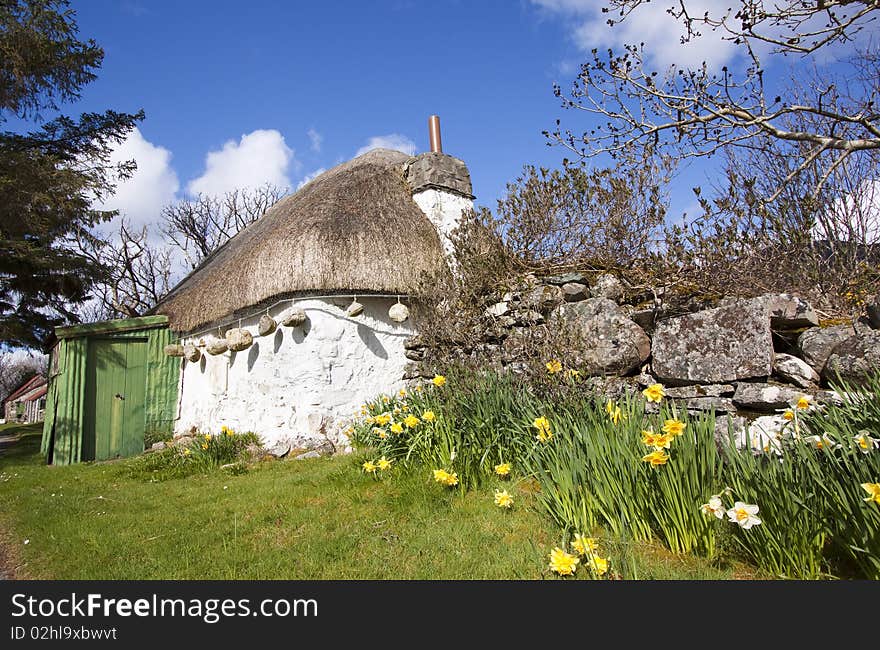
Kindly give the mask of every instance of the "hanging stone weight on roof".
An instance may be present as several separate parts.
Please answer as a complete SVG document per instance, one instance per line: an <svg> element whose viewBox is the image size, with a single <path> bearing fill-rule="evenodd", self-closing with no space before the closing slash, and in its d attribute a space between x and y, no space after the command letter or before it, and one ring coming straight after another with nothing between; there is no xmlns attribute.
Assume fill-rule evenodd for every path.
<svg viewBox="0 0 880 650"><path fill-rule="evenodd" d="M180 357L184 356L184 350L183 346L178 343L176 344L169 344L164 347L164 354L171 357Z"/></svg>
<svg viewBox="0 0 880 650"><path fill-rule="evenodd" d="M267 314L263 314L260 318L258 325L258 332L260 336L266 336L273 333L276 329L277 325L276 321Z"/></svg>
<svg viewBox="0 0 880 650"><path fill-rule="evenodd" d="M301 307L293 306L283 314L281 324L287 327L294 327L302 325L306 321L307 317L305 312Z"/></svg>
<svg viewBox="0 0 880 650"><path fill-rule="evenodd" d="M201 357L201 352L195 345L191 343L187 343L183 348L183 355L187 361L194 363L199 361Z"/></svg>
<svg viewBox="0 0 880 650"><path fill-rule="evenodd" d="M253 342L253 338L250 332L245 329L239 328L234 328L226 331L226 339L229 349L236 352L244 350L251 346Z"/></svg>
<svg viewBox="0 0 880 650"><path fill-rule="evenodd" d="M403 322L407 320L409 316L409 309L403 303L396 303L388 310L389 318L396 322Z"/></svg>
<svg viewBox="0 0 880 650"><path fill-rule="evenodd" d="M217 355L222 354L228 350L228 344L226 339L213 339L208 342L206 346L206 350L209 354L213 355Z"/></svg>

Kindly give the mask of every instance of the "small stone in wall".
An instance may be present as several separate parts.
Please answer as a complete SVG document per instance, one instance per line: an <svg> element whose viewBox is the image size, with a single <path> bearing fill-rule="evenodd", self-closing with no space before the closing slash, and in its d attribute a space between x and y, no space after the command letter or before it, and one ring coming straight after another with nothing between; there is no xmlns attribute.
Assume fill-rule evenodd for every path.
<svg viewBox="0 0 880 650"><path fill-rule="evenodd" d="M672 398L682 398L689 399L693 398L729 396L734 394L736 388L731 384L711 384L707 385L696 385L677 387L669 387L665 388L666 396Z"/></svg>
<svg viewBox="0 0 880 650"><path fill-rule="evenodd" d="M536 310L543 313L548 312L564 301L563 292L560 288L554 285L541 285L524 294L521 303L522 307L528 310Z"/></svg>
<svg viewBox="0 0 880 650"><path fill-rule="evenodd" d="M866 312L868 320L872 328L876 329L880 329L880 293L867 301L866 308Z"/></svg>
<svg viewBox="0 0 880 650"><path fill-rule="evenodd" d="M265 450L267 454L275 458L283 458L289 454L291 450L291 443L282 441L277 443L271 447Z"/></svg>
<svg viewBox="0 0 880 650"><path fill-rule="evenodd" d="M736 406L744 410L759 411L773 411L785 408L805 395L804 391L784 386L764 383L739 382L733 400Z"/></svg>
<svg viewBox="0 0 880 650"><path fill-rule="evenodd" d="M570 283L585 283L587 279L582 273L572 272L545 278L544 281L548 284L560 286Z"/></svg>
<svg viewBox="0 0 880 650"><path fill-rule="evenodd" d="M576 302L584 300L589 296L589 288L587 285L577 282L570 282L562 285L562 289L564 296L564 300L567 302Z"/></svg>
<svg viewBox="0 0 880 650"><path fill-rule="evenodd" d="M153 444L151 446L149 451L159 451L165 449L167 446L166 442L161 441Z"/></svg>
<svg viewBox="0 0 880 650"><path fill-rule="evenodd" d="M820 379L819 375L815 372L811 366L804 361L792 355L781 353L776 353L774 361L774 373L783 379L801 388L808 389L815 388Z"/></svg>
<svg viewBox="0 0 880 650"><path fill-rule="evenodd" d="M880 331L874 330L866 330L850 337L836 346L829 357L822 375L828 382L834 382L840 379L861 385L870 375L880 371Z"/></svg>
<svg viewBox="0 0 880 650"><path fill-rule="evenodd" d="M745 417L731 414L727 414L715 418L715 424L714 435L716 443L720 449L726 448L732 438L737 447L740 449L745 438L745 433L747 425L747 421Z"/></svg>
<svg viewBox="0 0 880 650"><path fill-rule="evenodd" d="M320 458L321 454L315 450L311 450L304 453L302 453L294 457L294 460L302 460L316 458Z"/></svg>
<svg viewBox="0 0 880 650"><path fill-rule="evenodd" d="M485 310L486 316L496 317L500 317L506 315L510 310L509 303L505 301L496 303Z"/></svg>
<svg viewBox="0 0 880 650"><path fill-rule="evenodd" d="M611 274L606 273L599 276L596 280L590 291L591 296L595 298L604 298L615 301L620 300L624 294L624 287L618 278Z"/></svg>
<svg viewBox="0 0 880 650"><path fill-rule="evenodd" d="M822 374L828 359L835 347L853 335L855 331L852 325L845 324L822 328L818 327L811 328L801 333L797 340L797 347L805 362L818 374Z"/></svg>
<svg viewBox="0 0 880 650"><path fill-rule="evenodd" d="M783 330L799 329L819 325L818 317L810 304L802 298L788 294L766 294L755 298L742 301L765 309L770 319L770 325L772 329ZM727 303L727 299L721 303Z"/></svg>

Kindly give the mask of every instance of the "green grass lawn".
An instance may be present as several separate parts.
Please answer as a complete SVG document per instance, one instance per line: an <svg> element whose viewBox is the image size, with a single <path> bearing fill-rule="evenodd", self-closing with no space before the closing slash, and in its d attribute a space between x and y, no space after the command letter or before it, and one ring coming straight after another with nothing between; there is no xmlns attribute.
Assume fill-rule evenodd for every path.
<svg viewBox="0 0 880 650"><path fill-rule="evenodd" d="M442 488L427 476L395 472L377 482L361 472L359 456L264 462L238 476L222 471L153 483L140 471L138 459L60 467L45 467L39 454L40 426L0 426L0 436L20 431L22 441L0 453L0 529L16 578L59 579L538 579L548 577L547 558L550 549L561 542L561 534L535 507L534 498L526 488L512 486L516 506L510 511L494 507L492 488L463 493ZM743 566L714 567L698 558L674 555L659 547L640 545L630 550L625 576L646 579L722 579L755 576ZM619 547L610 548L612 564L624 562Z"/></svg>

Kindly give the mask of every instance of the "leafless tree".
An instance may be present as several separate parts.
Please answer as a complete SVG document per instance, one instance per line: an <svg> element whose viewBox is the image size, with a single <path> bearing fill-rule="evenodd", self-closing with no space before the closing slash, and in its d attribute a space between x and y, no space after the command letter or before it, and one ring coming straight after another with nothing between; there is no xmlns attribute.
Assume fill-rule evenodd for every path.
<svg viewBox="0 0 880 650"><path fill-rule="evenodd" d="M161 230L169 242L182 251L188 266L193 269L205 258L245 227L260 218L266 210L286 194L286 190L268 183L253 190L238 189L217 197L200 194L195 200L180 200L163 208Z"/></svg>
<svg viewBox="0 0 880 650"><path fill-rule="evenodd" d="M150 242L147 226L135 231L128 222L123 219L117 235L109 237L91 232L79 234L74 242L75 249L104 271L102 280L94 286L94 300L85 306L81 315L85 322L124 317L133 317L142 315L159 301L170 289L173 269L172 253L166 245Z"/></svg>
<svg viewBox="0 0 880 650"><path fill-rule="evenodd" d="M687 0L670 1L668 12L685 26L685 43L711 30L737 46L748 62L740 72L725 67L716 73L705 64L673 66L663 74L647 66L645 43L626 45L622 53L592 51L592 59L584 63L568 95L558 86L554 89L564 106L599 116L594 128L583 134L560 128L544 134L584 158L604 154L617 156L633 148L672 156L678 160L710 156L734 147L753 148L768 138L795 144L799 162L760 198L768 203L780 198L784 185L821 162L811 193L816 199L836 170L850 158L864 152L880 150L880 88L876 53L859 54L850 60L852 74L835 79L823 78L793 97L782 88L772 88L765 77L764 57L800 56L810 65L817 50L852 41L854 36L877 19L880 0L744 0L721 15L695 14ZM611 25L624 20L649 0L610 0L603 10L615 16L608 21ZM803 129L791 128L794 123L808 126Z"/></svg>

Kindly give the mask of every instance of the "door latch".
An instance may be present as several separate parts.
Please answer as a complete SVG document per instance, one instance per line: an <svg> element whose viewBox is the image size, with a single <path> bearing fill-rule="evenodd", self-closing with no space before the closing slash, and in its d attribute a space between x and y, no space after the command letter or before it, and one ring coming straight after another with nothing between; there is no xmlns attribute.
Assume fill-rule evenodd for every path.
<svg viewBox="0 0 880 650"><path fill-rule="evenodd" d="M115 393L115 398L122 400L126 399L124 397L124 396L118 393L116 395Z"/></svg>

